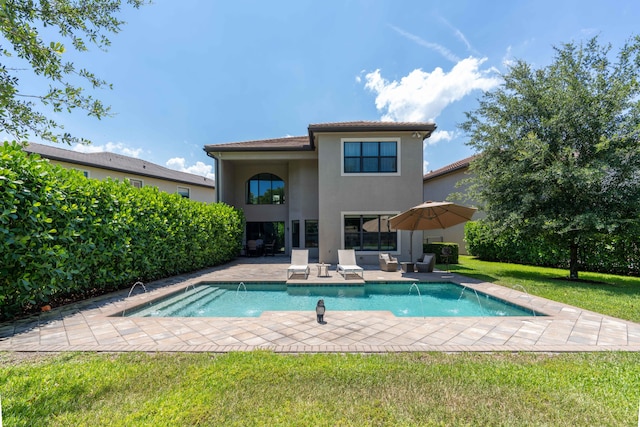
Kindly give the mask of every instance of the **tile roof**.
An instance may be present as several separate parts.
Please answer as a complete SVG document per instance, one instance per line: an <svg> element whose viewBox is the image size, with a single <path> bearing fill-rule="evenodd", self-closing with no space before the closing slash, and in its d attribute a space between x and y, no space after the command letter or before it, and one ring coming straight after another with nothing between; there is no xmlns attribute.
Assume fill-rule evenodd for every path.
<svg viewBox="0 0 640 427"><path fill-rule="evenodd" d="M237 151L300 151L315 150L314 132L358 132L381 131L413 131L424 132L423 139L429 137L436 128L435 123L419 122L391 122L369 121L352 121L350 122L341 122L310 124L308 127L309 136L302 136L284 137L271 139L247 141L205 145L204 149L208 153L214 152Z"/></svg>
<svg viewBox="0 0 640 427"><path fill-rule="evenodd" d="M85 166L93 167L138 175L205 187L215 188L214 180L201 176L169 169L162 166L139 159L109 152L83 153L35 143L30 143L24 148L25 152L38 154L44 158Z"/></svg>
<svg viewBox="0 0 640 427"><path fill-rule="evenodd" d="M353 121L349 122L340 122L326 123L310 124L308 128L310 132L317 131L333 132L346 131L365 131L386 130L425 131L431 132L436 129L435 123L429 122L401 122L379 121Z"/></svg>
<svg viewBox="0 0 640 427"><path fill-rule="evenodd" d="M463 169L468 168L471 161L475 159L478 155L477 154L455 162L443 167L433 171L431 171L423 176L423 181L427 181L434 178Z"/></svg>
<svg viewBox="0 0 640 427"><path fill-rule="evenodd" d="M247 141L205 145L204 150L208 152L241 151L287 151L308 150L312 150L310 145L308 136L294 136L292 137L284 137L271 139Z"/></svg>

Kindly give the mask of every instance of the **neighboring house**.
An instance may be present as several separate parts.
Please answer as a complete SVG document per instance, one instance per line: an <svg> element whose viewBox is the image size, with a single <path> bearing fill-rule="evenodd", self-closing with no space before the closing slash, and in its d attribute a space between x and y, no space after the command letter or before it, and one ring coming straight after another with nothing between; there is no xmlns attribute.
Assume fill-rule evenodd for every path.
<svg viewBox="0 0 640 427"><path fill-rule="evenodd" d="M55 164L71 169L76 169L82 171L86 177L102 180L108 177L122 181L127 180L136 187L153 186L166 193L177 193L189 199L210 203L215 202L215 188L213 179L173 170L139 159L109 152L83 153L35 143L30 143L23 149L29 153L35 153Z"/></svg>
<svg viewBox="0 0 640 427"><path fill-rule="evenodd" d="M474 155L425 174L423 178L423 197L425 201L455 201L448 198L453 193L461 193L465 190L464 186L458 188L458 182L469 177L468 171L470 163L477 155ZM424 242L454 242L459 244L459 254L467 254L467 250L464 240L464 223L445 229L424 231ZM484 215L480 212L475 212L473 219L479 219Z"/></svg>
<svg viewBox="0 0 640 427"><path fill-rule="evenodd" d="M358 262L364 264L378 264L378 252L389 252L408 262L411 244L415 259L421 252L421 233L414 233L413 242L409 242L410 233L385 230L386 218L422 203L423 140L429 137L436 127L434 123L354 122L309 124L308 135L253 141L206 145L204 149L215 161L218 200L243 210L246 218L246 240L261 240L267 243L275 242L277 250L290 254L291 248L309 248L311 257L326 263L337 263L337 249L355 249Z"/></svg>

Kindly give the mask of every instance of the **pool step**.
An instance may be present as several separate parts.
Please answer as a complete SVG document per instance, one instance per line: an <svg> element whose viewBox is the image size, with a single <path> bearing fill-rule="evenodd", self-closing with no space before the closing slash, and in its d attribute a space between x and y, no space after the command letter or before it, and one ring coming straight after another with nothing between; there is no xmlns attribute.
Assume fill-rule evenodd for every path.
<svg viewBox="0 0 640 427"><path fill-rule="evenodd" d="M175 305L180 303L180 308L184 305L204 297L221 289L213 286L201 286L192 291L185 291L181 294L173 295L166 300L157 302L151 307L135 312L136 317L153 317L155 312L159 310L166 310ZM163 314L163 316L167 316L169 314Z"/></svg>
<svg viewBox="0 0 640 427"><path fill-rule="evenodd" d="M201 308L207 305L212 301L216 299L226 292L233 292L224 289L214 288L215 290L206 294L202 297L187 303L182 302L173 306L173 310L165 312L164 316L179 317L198 317L193 314Z"/></svg>

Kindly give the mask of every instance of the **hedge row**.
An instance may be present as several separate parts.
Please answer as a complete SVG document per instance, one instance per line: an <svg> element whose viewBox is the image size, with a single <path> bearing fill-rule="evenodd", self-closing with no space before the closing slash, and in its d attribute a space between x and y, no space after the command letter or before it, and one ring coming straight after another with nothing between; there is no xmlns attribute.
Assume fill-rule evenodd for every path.
<svg viewBox="0 0 640 427"><path fill-rule="evenodd" d="M153 187L135 188L127 183L114 180L101 181L86 179L80 172L53 165L35 155L28 156L17 143L5 143L0 150L0 309L0 318L10 318L30 307L39 307L53 300L73 295L94 295L129 286L139 280L144 282L226 262L239 254L244 220L242 213L224 204L206 204L185 199L178 195L161 192Z"/></svg>
<svg viewBox="0 0 640 427"><path fill-rule="evenodd" d="M434 253L436 256L436 263L441 264L458 264L459 260L459 246L457 243L445 242L434 242L430 243L423 243L423 253ZM443 253L444 248L448 248L449 256L445 257Z"/></svg>
<svg viewBox="0 0 640 427"><path fill-rule="evenodd" d="M534 238L514 230L508 233L504 233L496 236L487 222L481 220L468 222L465 226L465 240L470 254L484 260L491 261L506 262L563 268L569 268L569 248L559 247L540 238ZM586 271L639 276L640 272L640 231L634 226L616 235L610 234L603 234L583 241L579 251L579 262L581 271Z"/></svg>

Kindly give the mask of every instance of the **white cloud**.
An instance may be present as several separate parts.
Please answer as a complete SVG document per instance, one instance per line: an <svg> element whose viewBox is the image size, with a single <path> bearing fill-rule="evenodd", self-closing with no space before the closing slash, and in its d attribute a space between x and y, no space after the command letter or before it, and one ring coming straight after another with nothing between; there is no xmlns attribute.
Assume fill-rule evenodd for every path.
<svg viewBox="0 0 640 427"><path fill-rule="evenodd" d="M429 162L425 160L423 160L423 175L428 173L429 171Z"/></svg>
<svg viewBox="0 0 640 427"><path fill-rule="evenodd" d="M184 158L176 157L170 159L166 162L166 166L172 169L197 175L206 177L210 179L214 179L213 167L212 165L208 165L200 161L196 162L196 165L186 166L186 161Z"/></svg>
<svg viewBox="0 0 640 427"><path fill-rule="evenodd" d="M481 70L480 66L488 59L470 57L459 61L447 74L439 66L429 73L419 69L414 70L398 81L388 81L382 77L379 69L365 75L365 87L376 94L376 108L384 113L381 120L386 121L434 121L448 105L460 100L475 90L488 91L501 83L496 70L492 68Z"/></svg>
<svg viewBox="0 0 640 427"><path fill-rule="evenodd" d="M114 153L122 154L127 156L136 158L140 156L144 149L138 148L136 149L128 147L123 143L108 142L104 145L95 145L75 144L72 148L73 151L87 153L109 152Z"/></svg>
<svg viewBox="0 0 640 427"><path fill-rule="evenodd" d="M451 141L456 137L456 133L454 132L442 130L435 130L429 138L424 141L424 144L429 145L434 145L441 141Z"/></svg>

